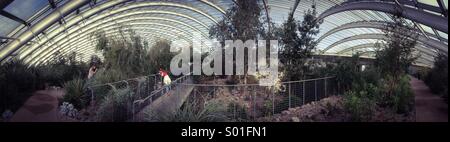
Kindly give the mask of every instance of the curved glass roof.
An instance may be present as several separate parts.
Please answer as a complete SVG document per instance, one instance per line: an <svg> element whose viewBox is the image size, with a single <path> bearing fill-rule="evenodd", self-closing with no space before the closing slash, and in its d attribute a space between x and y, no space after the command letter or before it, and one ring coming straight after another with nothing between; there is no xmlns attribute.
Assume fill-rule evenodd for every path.
<svg viewBox="0 0 450 142"><path fill-rule="evenodd" d="M200 37L209 38L209 28L221 20L226 10L234 4L233 0L166 0L162 1L134 0L29 0L1 0L0 5L1 10L0 17L0 58L3 63L14 57L19 57L31 65L37 65L48 62L54 52L61 51L64 55L74 51L83 54L85 58L94 55L102 56L95 49L95 42L91 37L92 33L101 30L105 31L107 35L116 35L119 28L125 26L134 30L151 44L159 39L176 40L183 40L188 45L192 39L199 38L192 33L200 32ZM323 19L323 23L320 28L320 34L316 37L319 41L317 54L340 56L350 56L356 52L360 52L367 57L373 57L374 50L374 43L384 38L382 31L386 23L391 21L391 12L396 8L401 8L409 22L413 23L420 34L419 43L415 49L423 56L418 60L417 65L431 65L438 52L448 53L448 0L442 0L305 0L301 0L296 8L296 0L265 0L271 20L279 26L287 19L289 13L295 8L294 16L301 21L305 10L309 9L314 2L317 6L317 11Z"/></svg>

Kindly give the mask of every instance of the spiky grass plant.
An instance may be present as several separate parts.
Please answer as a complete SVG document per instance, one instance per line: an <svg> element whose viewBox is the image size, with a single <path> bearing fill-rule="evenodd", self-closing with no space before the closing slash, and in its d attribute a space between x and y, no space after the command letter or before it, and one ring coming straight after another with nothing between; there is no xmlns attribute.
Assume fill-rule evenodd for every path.
<svg viewBox="0 0 450 142"><path fill-rule="evenodd" d="M90 96L89 98L88 94L85 94L85 81L82 79L75 79L71 81L65 83L64 86L66 93L63 98L64 102L68 102L74 105L75 107L76 108L80 110L84 108L88 105Z"/></svg>
<svg viewBox="0 0 450 142"><path fill-rule="evenodd" d="M125 122L131 119L133 114L132 115L133 92L129 89L122 89L118 90L111 90L110 92L104 99L100 105L97 111L97 121L104 122Z"/></svg>
<svg viewBox="0 0 450 142"><path fill-rule="evenodd" d="M210 122L224 122L229 121L229 120L226 114L226 110L221 104L213 102L199 103L196 102L198 101L190 101L192 102L187 102L179 109L173 113L156 113L148 111L146 113L146 121L155 122Z"/></svg>

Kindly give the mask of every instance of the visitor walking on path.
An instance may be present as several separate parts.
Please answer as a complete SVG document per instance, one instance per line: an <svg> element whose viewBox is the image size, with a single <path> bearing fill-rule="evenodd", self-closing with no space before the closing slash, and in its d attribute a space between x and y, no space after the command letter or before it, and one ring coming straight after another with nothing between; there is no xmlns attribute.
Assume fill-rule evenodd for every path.
<svg viewBox="0 0 450 142"><path fill-rule="evenodd" d="M159 72L161 76L163 79L163 85L166 86L166 91L167 93L170 89L170 86L169 85L171 84L171 80L168 74L168 72L160 68Z"/></svg>

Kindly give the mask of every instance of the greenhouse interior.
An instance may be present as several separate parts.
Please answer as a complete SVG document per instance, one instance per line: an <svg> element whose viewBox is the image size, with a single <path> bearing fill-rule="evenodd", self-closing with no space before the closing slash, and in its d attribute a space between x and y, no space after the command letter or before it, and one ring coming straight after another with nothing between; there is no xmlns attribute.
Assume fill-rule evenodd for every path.
<svg viewBox="0 0 450 142"><path fill-rule="evenodd" d="M448 0L0 0L0 122L448 122Z"/></svg>

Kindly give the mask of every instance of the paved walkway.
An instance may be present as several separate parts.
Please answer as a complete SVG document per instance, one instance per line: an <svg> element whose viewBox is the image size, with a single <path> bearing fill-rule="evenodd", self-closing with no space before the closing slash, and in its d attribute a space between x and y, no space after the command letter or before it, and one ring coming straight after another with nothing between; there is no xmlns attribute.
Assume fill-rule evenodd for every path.
<svg viewBox="0 0 450 142"><path fill-rule="evenodd" d="M134 121L141 121L145 119L145 115L169 116L173 115L183 104L188 97L191 93L194 87L193 86L179 85L175 90L175 88L154 101L149 105L145 107L142 111L136 114L136 120ZM185 83L191 83L193 79L188 79L190 80L185 81Z"/></svg>
<svg viewBox="0 0 450 142"><path fill-rule="evenodd" d="M14 115L11 119L11 122L58 122L58 99L63 97L61 96L65 95L63 90L43 90L39 91L36 91L24 104Z"/></svg>
<svg viewBox="0 0 450 142"><path fill-rule="evenodd" d="M412 89L415 94L415 101L416 117L416 121L419 122L448 122L448 104L446 104L442 98L436 95L432 94L430 89L426 85L423 81L416 79L418 78L411 77L411 81L410 81Z"/></svg>

